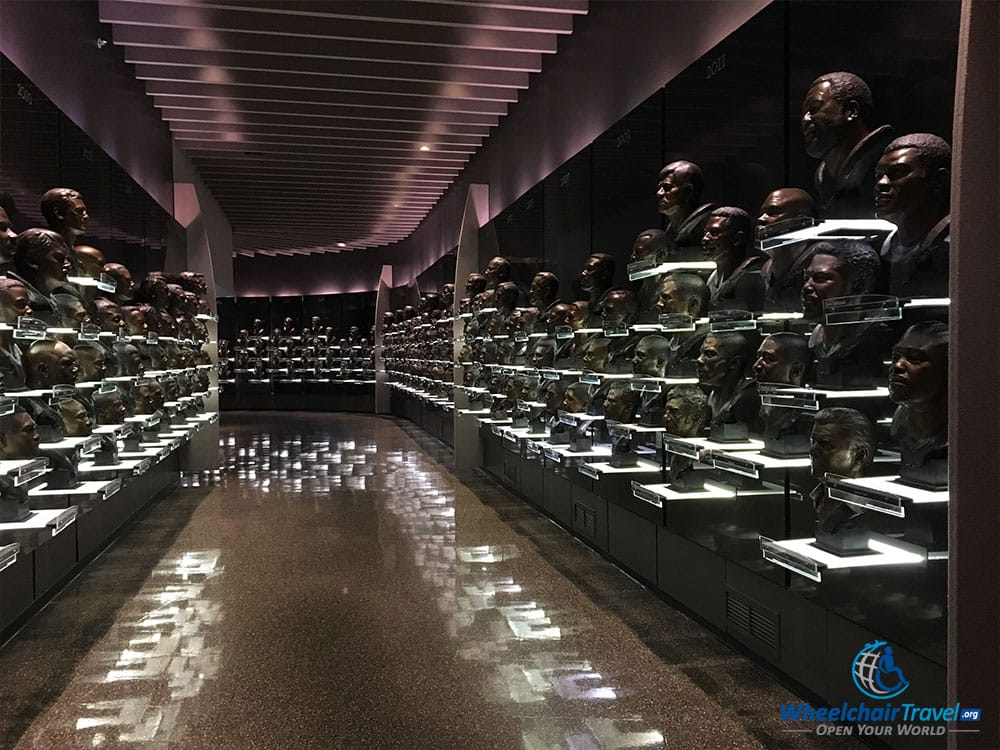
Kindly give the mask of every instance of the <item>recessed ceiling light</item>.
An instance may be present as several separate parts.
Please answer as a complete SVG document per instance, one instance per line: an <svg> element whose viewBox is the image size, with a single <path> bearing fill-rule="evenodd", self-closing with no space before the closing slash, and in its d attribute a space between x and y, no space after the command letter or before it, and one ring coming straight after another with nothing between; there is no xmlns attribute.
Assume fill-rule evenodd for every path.
<svg viewBox="0 0 1000 750"><path fill-rule="evenodd" d="M336 245L341 248L342 248L346 247L346 243L342 242L340 242Z"/></svg>
<svg viewBox="0 0 1000 750"><path fill-rule="evenodd" d="M427 152L430 151L430 147L426 145L423 145L418 149L423 152Z"/></svg>

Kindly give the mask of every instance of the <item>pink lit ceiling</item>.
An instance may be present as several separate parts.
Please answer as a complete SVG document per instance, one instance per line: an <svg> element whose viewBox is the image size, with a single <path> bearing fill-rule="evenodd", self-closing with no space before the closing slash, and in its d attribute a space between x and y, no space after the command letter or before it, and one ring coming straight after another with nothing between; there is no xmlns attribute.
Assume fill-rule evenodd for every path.
<svg viewBox="0 0 1000 750"><path fill-rule="evenodd" d="M387 245L409 236L529 84L530 74L541 70L545 56L555 53L559 36L571 34L575 15L587 13L587 0L287 0L196 2L188 0L100 0L100 20L113 26L113 42L121 48L179 144L186 151L234 226L234 250L245 255L338 252Z"/></svg>

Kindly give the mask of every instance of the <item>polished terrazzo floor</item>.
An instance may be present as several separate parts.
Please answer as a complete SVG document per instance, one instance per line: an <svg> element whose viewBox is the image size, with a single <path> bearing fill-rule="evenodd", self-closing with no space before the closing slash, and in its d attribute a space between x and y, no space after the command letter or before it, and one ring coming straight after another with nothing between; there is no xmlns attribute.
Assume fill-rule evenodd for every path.
<svg viewBox="0 0 1000 750"><path fill-rule="evenodd" d="M782 732L777 706L793 697L761 671L504 490L484 478L459 483L447 469L448 451L405 422L344 414L227 414L222 425L223 472L216 478L193 480L157 504L0 651L0 748L351 749L355 748L589 750L855 747L841 740Z"/></svg>

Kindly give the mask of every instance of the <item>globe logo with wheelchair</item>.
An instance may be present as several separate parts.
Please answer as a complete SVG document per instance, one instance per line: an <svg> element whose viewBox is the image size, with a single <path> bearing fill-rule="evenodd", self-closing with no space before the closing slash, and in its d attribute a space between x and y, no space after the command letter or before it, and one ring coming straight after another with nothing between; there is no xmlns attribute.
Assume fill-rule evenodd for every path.
<svg viewBox="0 0 1000 750"><path fill-rule="evenodd" d="M852 666L852 675L855 686L864 694L876 700L888 700L901 694L911 685L904 676L902 669L896 665L892 647L885 641L876 641L867 644L856 654Z"/></svg>

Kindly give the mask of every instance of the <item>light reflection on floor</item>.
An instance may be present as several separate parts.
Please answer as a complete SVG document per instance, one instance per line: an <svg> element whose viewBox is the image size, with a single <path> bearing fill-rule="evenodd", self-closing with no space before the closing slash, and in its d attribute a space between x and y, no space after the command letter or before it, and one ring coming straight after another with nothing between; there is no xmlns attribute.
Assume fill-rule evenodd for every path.
<svg viewBox="0 0 1000 750"><path fill-rule="evenodd" d="M309 652L310 619L332 611L347 619L326 631L327 637L345 634L341 646L372 652L406 647L406 631L395 626L393 593L404 587L410 623L420 625L428 642L438 631L448 660L455 659L459 681L475 681L468 705L512 720L500 750L622 750L690 746L701 725L718 747L762 747L744 727L674 666L659 661L621 622L591 602L568 580L542 560L531 538L519 535L394 424L371 418L341 418L348 428L326 429L318 418L285 418L282 429L267 434L248 421L221 429L222 471L183 477L183 485L208 493L181 538L117 615L113 627L82 660L58 705L31 726L18 748L132 747L157 750L218 747L211 699L248 701L237 685L257 664L253 648L225 639L257 634L254 595L276 599L256 646L268 648L262 674L252 676L278 692L295 690L279 681L297 679L281 672ZM407 691L410 676L426 682L427 710L447 723L451 706L433 704L436 662L404 656L380 668L404 670L389 676ZM329 558L341 569L304 571L314 577L290 596L267 587L280 583L284 565L310 566L310 544L343 547ZM379 743L379 713L395 709L364 704L357 728L349 728L345 741L315 747L398 747ZM304 597L315 596L295 641L286 644L272 637ZM306 675L320 689L323 681L351 682L351 673ZM449 750L429 735L410 746ZM271 713L261 732L282 733ZM257 564L265 572L261 589L253 589ZM304 711L315 713L322 707L304 700ZM296 557L295 542L302 541L304 554ZM229 728L228 740L247 728ZM362 733L370 719L373 734ZM790 739L787 747L806 747ZM475 724L475 714L460 719Z"/></svg>

